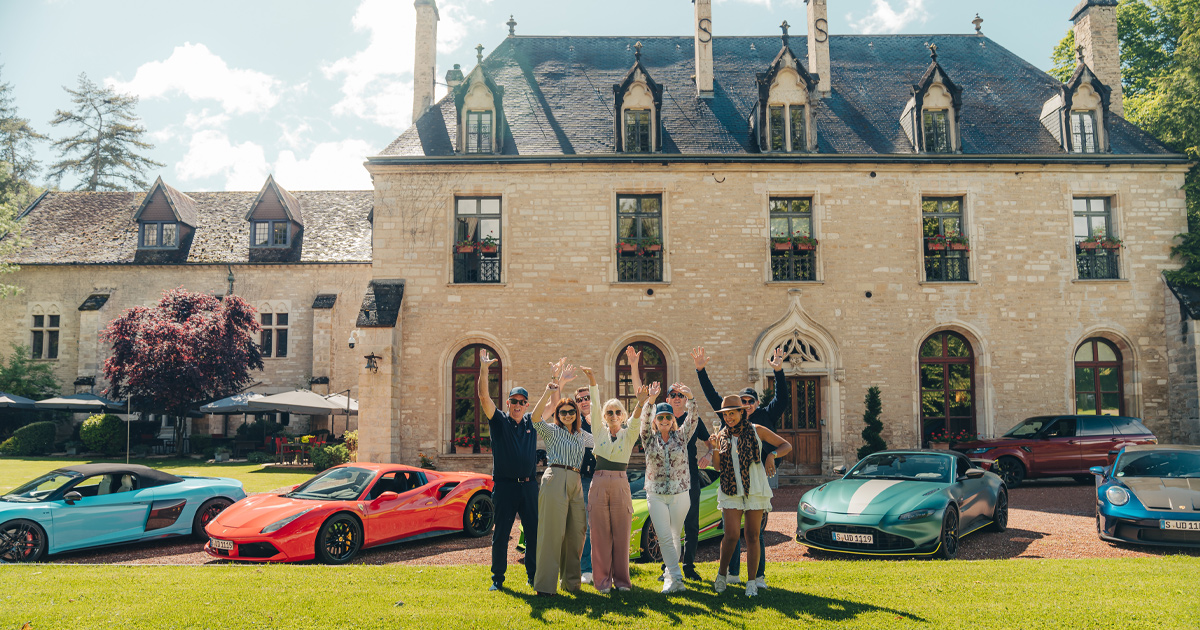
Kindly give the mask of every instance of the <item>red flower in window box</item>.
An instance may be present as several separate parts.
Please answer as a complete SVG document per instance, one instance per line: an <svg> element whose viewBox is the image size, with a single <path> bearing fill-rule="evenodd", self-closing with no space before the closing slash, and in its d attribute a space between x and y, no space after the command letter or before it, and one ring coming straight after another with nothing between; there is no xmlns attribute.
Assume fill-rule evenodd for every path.
<svg viewBox="0 0 1200 630"><path fill-rule="evenodd" d="M621 253L632 254L637 252L639 248L638 244L633 242L618 242L616 246L616 252Z"/></svg>
<svg viewBox="0 0 1200 630"><path fill-rule="evenodd" d="M651 244L644 247L644 252L656 252L661 251L663 245L659 244Z"/></svg>
<svg viewBox="0 0 1200 630"><path fill-rule="evenodd" d="M797 251L812 251L816 250L818 244L818 240L809 236L795 236L792 240L794 246Z"/></svg>
<svg viewBox="0 0 1200 630"><path fill-rule="evenodd" d="M476 248L476 243L471 240L465 240L455 243L455 249L456 253L464 254L474 252Z"/></svg>
<svg viewBox="0 0 1200 630"><path fill-rule="evenodd" d="M1100 244L1099 242L1091 241L1083 241L1078 244L1078 248L1087 250L1099 248Z"/></svg>
<svg viewBox="0 0 1200 630"><path fill-rule="evenodd" d="M477 246L478 251L484 254L494 254L498 251L499 243L498 239L492 235L486 235Z"/></svg>
<svg viewBox="0 0 1200 630"><path fill-rule="evenodd" d="M927 249L935 251L945 250L948 244L936 242L927 242Z"/></svg>
<svg viewBox="0 0 1200 630"><path fill-rule="evenodd" d="M782 240L773 240L772 247L776 251L790 251L792 248L792 243L787 238Z"/></svg>
<svg viewBox="0 0 1200 630"><path fill-rule="evenodd" d="M959 251L969 251L969 245L965 243L949 243L949 249Z"/></svg>

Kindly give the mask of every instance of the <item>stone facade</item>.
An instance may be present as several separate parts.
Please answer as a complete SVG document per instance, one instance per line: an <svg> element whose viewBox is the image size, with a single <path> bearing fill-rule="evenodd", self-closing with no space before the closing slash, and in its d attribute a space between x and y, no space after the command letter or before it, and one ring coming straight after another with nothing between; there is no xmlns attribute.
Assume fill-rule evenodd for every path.
<svg viewBox="0 0 1200 630"><path fill-rule="evenodd" d="M1082 47L1083 61L1111 91L1110 111L1123 117L1123 91L1121 83L1120 57L1116 9L1117 2L1113 0L1082 0L1072 16L1076 47Z"/></svg>

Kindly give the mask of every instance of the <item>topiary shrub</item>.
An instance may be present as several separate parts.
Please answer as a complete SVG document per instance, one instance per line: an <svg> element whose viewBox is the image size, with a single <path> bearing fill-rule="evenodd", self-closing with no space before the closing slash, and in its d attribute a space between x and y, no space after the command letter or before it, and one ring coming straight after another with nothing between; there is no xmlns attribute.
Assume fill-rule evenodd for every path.
<svg viewBox="0 0 1200 630"><path fill-rule="evenodd" d="M19 447L18 443L15 437L11 437L0 444L0 455L16 455Z"/></svg>
<svg viewBox="0 0 1200 630"><path fill-rule="evenodd" d="M344 445L339 444L318 448L311 449L310 458L313 466L316 471L322 471L331 467L349 462L350 458L350 452Z"/></svg>
<svg viewBox="0 0 1200 630"><path fill-rule="evenodd" d="M275 460L274 456L268 453L261 451L252 451L247 456L247 462L253 464L263 464L271 462Z"/></svg>
<svg viewBox="0 0 1200 630"><path fill-rule="evenodd" d="M0 445L0 454L25 456L30 455L44 455L49 453L54 445L56 426L53 422L45 421L26 425L16 430L10 438Z"/></svg>
<svg viewBox="0 0 1200 630"><path fill-rule="evenodd" d="M86 419L80 429L80 439L89 451L96 451L111 455L118 453L123 449L125 440L125 428L122 421L117 416L110 414L96 414Z"/></svg>
<svg viewBox="0 0 1200 630"><path fill-rule="evenodd" d="M863 420L866 425L861 434L865 444L857 450L857 457L861 459L873 453L886 450L887 446L881 435L883 425L879 418L881 413L880 389L872 385L869 389L865 399L865 411Z"/></svg>

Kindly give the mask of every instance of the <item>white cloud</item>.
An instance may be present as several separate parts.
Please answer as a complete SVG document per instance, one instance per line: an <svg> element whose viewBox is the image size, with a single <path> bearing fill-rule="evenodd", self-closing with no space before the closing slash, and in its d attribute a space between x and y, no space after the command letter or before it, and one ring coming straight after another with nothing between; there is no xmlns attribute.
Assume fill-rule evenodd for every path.
<svg viewBox="0 0 1200 630"><path fill-rule="evenodd" d="M371 180L363 165L365 157L375 152L373 145L365 141L354 139L316 144L306 157L301 158L292 150L282 150L274 163L267 160L263 146L249 141L235 145L223 130L205 129L193 134L187 152L176 166L175 173L182 181L193 181L213 177L224 178L223 190L258 190L271 172L285 188L293 190L321 190L371 189ZM301 136L304 132L297 128L296 133Z"/></svg>
<svg viewBox="0 0 1200 630"><path fill-rule="evenodd" d="M191 180L219 176L225 177L224 190L259 190L270 171L262 146L252 142L245 142L235 145L231 143L227 134L218 130L202 130L192 136L187 152L177 164L175 170L177 176L184 180Z"/></svg>
<svg viewBox="0 0 1200 630"><path fill-rule="evenodd" d="M341 78L342 99L332 107L334 115L353 115L400 131L410 124L413 86L415 11L411 3L388 0L363 0L358 7L352 21L355 30L370 33L367 48L321 67L325 77L331 79ZM460 4L448 2L439 4L438 38L437 49L442 52L451 52L458 48L466 36L468 28L478 21Z"/></svg>
<svg viewBox="0 0 1200 630"><path fill-rule="evenodd" d="M847 19L858 32L866 34L887 33L897 33L913 22L919 22L924 23L928 18L928 13L924 5L926 0L872 0L873 11L860 19L854 19L853 15L848 15ZM893 2L903 3L903 7L899 12L892 7Z"/></svg>
<svg viewBox="0 0 1200 630"><path fill-rule="evenodd" d="M176 47L167 60L147 62L138 68L132 80L123 82L111 77L105 79L105 84L121 92L132 93L142 98L165 98L168 94L181 93L193 100L212 99L218 101L226 112L237 114L268 111L278 103L280 82L269 75L254 70L230 68L226 62L212 52L203 44L186 43Z"/></svg>
<svg viewBox="0 0 1200 630"><path fill-rule="evenodd" d="M318 143L306 159L298 159L291 150L281 151L273 172L282 186L290 190L359 190L372 188L370 176L363 165L366 157L377 152L373 145L363 140L351 139L337 142Z"/></svg>

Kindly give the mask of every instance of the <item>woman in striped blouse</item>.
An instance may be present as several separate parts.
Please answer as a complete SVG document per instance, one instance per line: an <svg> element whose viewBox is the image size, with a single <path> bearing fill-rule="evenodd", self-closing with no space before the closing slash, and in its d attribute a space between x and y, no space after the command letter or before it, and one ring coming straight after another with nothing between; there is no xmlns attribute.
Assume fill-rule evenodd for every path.
<svg viewBox="0 0 1200 630"><path fill-rule="evenodd" d="M676 388L687 398L687 414L682 428L678 425L673 409L668 403L653 404L661 389L657 382L650 385L648 400L642 407L641 420L641 438L646 457L646 490L651 521L658 536L665 569L663 593L684 591L686 588L679 563L681 551L680 538L690 504L689 492L691 480L687 444L697 426L694 397L687 387Z"/></svg>
<svg viewBox="0 0 1200 630"><path fill-rule="evenodd" d="M581 587L581 554L587 525L580 473L585 448L593 447L592 435L582 430L579 406L571 397L563 398L555 405L552 416L543 422L542 417L547 403L560 386L559 379L550 382L532 413L533 426L545 443L549 465L543 474L538 497L539 524L536 545L536 566L534 588L540 596L556 595L559 581L565 590L576 591ZM560 380L567 381L573 372L573 366L565 366Z"/></svg>
<svg viewBox="0 0 1200 630"><path fill-rule="evenodd" d="M593 437L595 444L593 453L596 458L596 468L589 494L588 522L592 540L591 553L594 586L600 593L608 594L614 586L620 591L628 591L632 586L629 567L632 509L631 491L626 471L631 454L639 436L637 428L626 425L627 415L623 403L614 397L603 405L604 430L598 430ZM643 386L637 391L638 409L648 397L648 388Z"/></svg>

